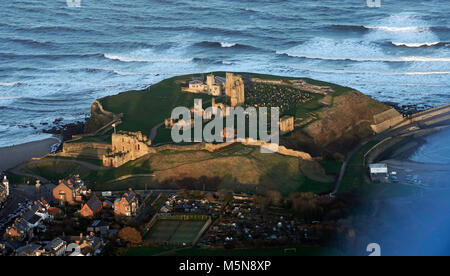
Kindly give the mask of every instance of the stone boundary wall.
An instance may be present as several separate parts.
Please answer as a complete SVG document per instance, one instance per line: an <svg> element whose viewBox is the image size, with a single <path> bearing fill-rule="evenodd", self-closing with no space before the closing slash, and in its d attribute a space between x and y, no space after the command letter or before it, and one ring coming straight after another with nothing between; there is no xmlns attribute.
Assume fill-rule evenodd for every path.
<svg viewBox="0 0 450 276"><path fill-rule="evenodd" d="M267 80L256 78L251 78L250 81L254 83L270 84L275 85L290 85L290 84L285 82L282 80Z"/></svg>
<svg viewBox="0 0 450 276"><path fill-rule="evenodd" d="M171 144L155 147L141 147L142 154L120 153L111 155L112 150L112 145L100 143L65 143L63 146L63 151L56 155L75 158L86 158L103 160L103 166L118 167L130 161L135 160L148 154L157 153L167 150L180 151L192 151L205 150L211 152L218 151L236 143L240 143L247 146L253 146L265 148L270 150L275 145L261 141L249 139L248 138L243 141L235 141L216 144L206 143L198 143L190 145L179 145ZM276 153L287 156L299 158L306 160L313 160L312 156L308 153L289 149L284 146L278 146Z"/></svg>

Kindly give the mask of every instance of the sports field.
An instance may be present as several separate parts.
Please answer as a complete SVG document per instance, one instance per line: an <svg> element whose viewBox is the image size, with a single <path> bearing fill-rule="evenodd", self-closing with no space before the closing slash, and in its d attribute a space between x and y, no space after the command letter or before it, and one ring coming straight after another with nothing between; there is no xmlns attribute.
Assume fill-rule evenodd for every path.
<svg viewBox="0 0 450 276"><path fill-rule="evenodd" d="M184 220L175 218L171 219L166 218L162 219L161 218L157 220L148 233L144 239L151 242L175 245L181 245L184 243L188 245L192 244L199 233L207 221L208 220Z"/></svg>

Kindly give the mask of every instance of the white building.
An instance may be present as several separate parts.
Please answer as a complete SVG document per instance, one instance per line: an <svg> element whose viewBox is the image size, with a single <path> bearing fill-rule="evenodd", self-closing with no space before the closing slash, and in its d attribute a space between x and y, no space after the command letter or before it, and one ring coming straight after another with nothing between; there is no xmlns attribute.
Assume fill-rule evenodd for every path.
<svg viewBox="0 0 450 276"><path fill-rule="evenodd" d="M206 79L206 83L201 79L195 79L191 81L188 83L188 87L182 88L183 91L193 93L204 93L209 94L213 96L220 96L223 94L224 90L225 83L225 79L220 77L214 76L213 74L209 74Z"/></svg>
<svg viewBox="0 0 450 276"><path fill-rule="evenodd" d="M387 181L389 176L387 164L381 163L377 163L379 164L371 164L369 165L370 175L372 181Z"/></svg>

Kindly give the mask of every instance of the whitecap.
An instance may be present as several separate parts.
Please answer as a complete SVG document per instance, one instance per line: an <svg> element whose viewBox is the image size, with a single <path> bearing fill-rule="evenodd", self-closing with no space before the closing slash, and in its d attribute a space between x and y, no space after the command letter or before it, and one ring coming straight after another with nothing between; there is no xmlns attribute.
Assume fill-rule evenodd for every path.
<svg viewBox="0 0 450 276"><path fill-rule="evenodd" d="M429 29L429 27L414 26L402 27L384 26L364 26L365 28L370 29L380 30L390 32L409 32L428 31Z"/></svg>
<svg viewBox="0 0 450 276"><path fill-rule="evenodd" d="M0 82L0 86L14 86L21 85L24 83L20 82Z"/></svg>
<svg viewBox="0 0 450 276"><path fill-rule="evenodd" d="M429 47L435 46L440 44L442 42L433 42L415 43L406 43L396 42L392 42L393 45L398 46L403 46L413 48L418 48L426 46Z"/></svg>
<svg viewBox="0 0 450 276"><path fill-rule="evenodd" d="M193 58L154 58L136 57L124 56L118 55L104 54L104 57L108 59L121 61L124 62L141 62L158 63L156 62L163 63L181 63L190 62L194 60Z"/></svg>
<svg viewBox="0 0 450 276"><path fill-rule="evenodd" d="M223 42L219 43L221 44L221 47L225 48L229 48L233 47L237 45L236 43Z"/></svg>
<svg viewBox="0 0 450 276"><path fill-rule="evenodd" d="M277 54L300 58L321 60L344 61L369 62L450 62L450 57L434 56L388 56L375 44L366 41L352 40L337 40L326 38L316 38L305 43L283 51L276 51Z"/></svg>

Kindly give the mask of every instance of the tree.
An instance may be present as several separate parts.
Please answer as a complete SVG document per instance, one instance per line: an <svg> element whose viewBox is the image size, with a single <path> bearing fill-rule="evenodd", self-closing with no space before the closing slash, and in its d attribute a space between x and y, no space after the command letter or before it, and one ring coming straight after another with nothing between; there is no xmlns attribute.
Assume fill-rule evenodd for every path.
<svg viewBox="0 0 450 276"><path fill-rule="evenodd" d="M290 195L290 199L292 204L292 208L295 213L302 218L307 221L318 220L323 214L323 209L320 205L318 200L313 193L294 193Z"/></svg>
<svg viewBox="0 0 450 276"><path fill-rule="evenodd" d="M140 233L135 228L129 227L125 227L119 231L119 238L127 242L134 244L138 244L142 243L142 237Z"/></svg>

